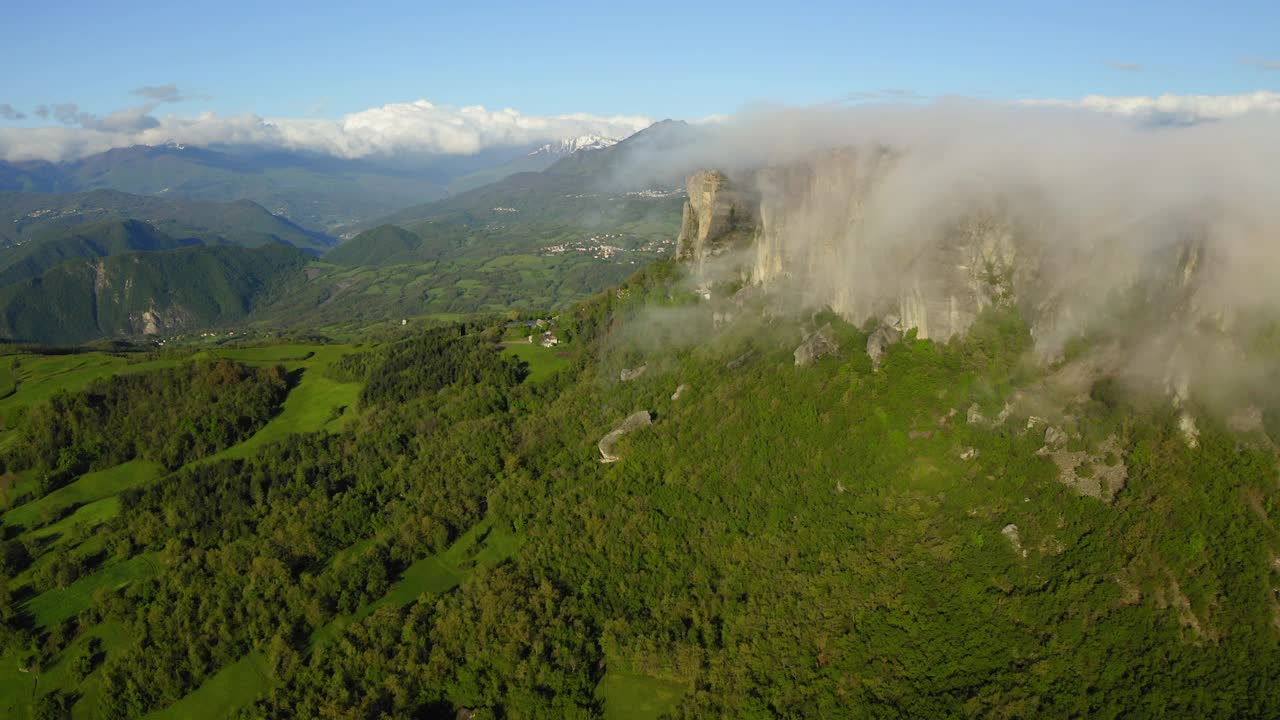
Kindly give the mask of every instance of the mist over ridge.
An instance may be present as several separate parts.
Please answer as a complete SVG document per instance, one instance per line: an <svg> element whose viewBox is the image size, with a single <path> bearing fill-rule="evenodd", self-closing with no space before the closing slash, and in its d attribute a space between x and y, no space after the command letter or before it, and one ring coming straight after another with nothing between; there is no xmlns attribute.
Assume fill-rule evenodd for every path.
<svg viewBox="0 0 1280 720"><path fill-rule="evenodd" d="M831 308L858 326L873 320L940 341L962 334L984 309L994 305L1015 306L1030 327L1040 362L1056 362L1072 341L1086 336L1121 349L1110 353L1107 371L1162 386L1181 401L1193 384L1238 397L1270 385L1266 363L1245 350L1280 314L1280 209L1273 200L1280 194L1280 119L1264 113L1189 125L1156 125L1074 109L955 101L926 105L753 110L690 131L688 142L668 151L634 155L619 176L665 178L688 175L689 200L679 251L699 287L745 282L768 291L775 306L792 312Z"/></svg>

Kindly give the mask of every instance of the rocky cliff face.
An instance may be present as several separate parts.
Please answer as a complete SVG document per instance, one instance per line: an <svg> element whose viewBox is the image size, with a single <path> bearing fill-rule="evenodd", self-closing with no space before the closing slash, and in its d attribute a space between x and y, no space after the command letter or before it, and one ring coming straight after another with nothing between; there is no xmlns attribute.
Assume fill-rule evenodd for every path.
<svg viewBox="0 0 1280 720"><path fill-rule="evenodd" d="M684 207L682 225L677 241L676 259L690 263L699 276L710 272L709 261L732 249L749 246L755 235L758 222L759 198L750 193L743 191L722 172L709 170L695 173L687 179L688 198Z"/></svg>
<svg viewBox="0 0 1280 720"><path fill-rule="evenodd" d="M857 324L871 317L891 317L905 329L915 328L920 337L943 339L965 331L985 306L1013 298L1014 261L1018 253L1011 224L987 212L959 217L927 236L903 234L901 238L885 237L886 221L874 205L875 195L894 161L887 153L867 161L846 152L832 152L802 164L751 171L733 179L718 171L702 171L690 177L677 257L690 263L693 274L704 283L736 278L786 295L804 306L829 307ZM710 262L723 255L727 262Z"/></svg>
<svg viewBox="0 0 1280 720"><path fill-rule="evenodd" d="M874 357L901 334L914 329L919 337L943 341L966 332L987 306L1017 307L1028 324L1041 360L1060 359L1068 342L1085 334L1123 348L1114 362L1092 374L1136 374L1183 400L1195 378L1221 378L1218 366L1247 369L1233 374L1262 376L1243 356L1238 316L1263 308L1266 283L1249 259L1267 239L1253 228L1231 225L1209 212L1156 218L1128 213L1118 203L1115 217L1085 217L1063 199L1030 190L983 194L981 177L953 192L948 185L929 187L918 157L906 171L903 157L888 151L830 151L790 165L735 172L705 171L690 176L678 254L715 306L717 324L743 314L743 296L762 298L766 315L830 308L859 327L876 318L882 330L868 346ZM743 286L733 297L715 297L716 293Z"/></svg>

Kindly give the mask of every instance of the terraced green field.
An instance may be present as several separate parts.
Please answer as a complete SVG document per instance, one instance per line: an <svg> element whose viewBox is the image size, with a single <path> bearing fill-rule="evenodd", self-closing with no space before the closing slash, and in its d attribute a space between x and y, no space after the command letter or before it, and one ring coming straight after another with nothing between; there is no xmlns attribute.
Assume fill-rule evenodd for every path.
<svg viewBox="0 0 1280 720"><path fill-rule="evenodd" d="M318 346L292 344L242 348L222 348L207 350L200 353L196 357L215 357L226 358L249 364L263 364L300 362L308 360L316 355L317 348L326 349L331 346Z"/></svg>
<svg viewBox="0 0 1280 720"><path fill-rule="evenodd" d="M4 526L19 526L30 529L70 507L89 504L113 496L126 489L147 484L160 476L160 467L154 463L142 460L135 460L105 470L86 474L75 481L37 500L14 508L3 516Z"/></svg>
<svg viewBox="0 0 1280 720"><path fill-rule="evenodd" d="M325 366L355 349L350 346L293 344L243 348L215 348L195 354L200 358L224 357L253 365L282 365L299 376L279 414L251 438L215 457L246 457L263 445L296 432L339 429L353 415L360 384L337 382L324 376ZM158 480L162 470L153 463L137 460L88 474L38 500L14 508L3 515L4 526L23 528L22 537L38 547L59 546L87 556L102 550L91 530L120 512L119 492ZM14 411L64 390L77 391L96 379L117 372L138 372L177 365L179 359L129 363L125 358L102 353L54 356L20 355L16 377L22 378L17 392L0 401L0 413ZM144 554L119 562L109 560L102 568L65 588L49 590L30 599L25 607L39 626L50 627L78 614L91 604L94 593L101 587L117 587L164 572L155 554ZM179 718L225 718L270 687L263 657L255 653L224 669L185 699L155 716ZM100 625L78 639L38 676L20 671L17 657L0 659L0 717L26 718L32 697L71 683L66 668L90 635L99 635L107 652L121 643L119 628ZM97 681L93 677L78 686L85 690L72 715L89 718ZM43 553L32 567L14 581L29 582L33 570L52 556ZM21 494L23 479L19 478L13 492Z"/></svg>
<svg viewBox="0 0 1280 720"><path fill-rule="evenodd" d="M333 640L343 628L368 616L379 607L387 605L402 606L411 603L423 593L445 593L457 586L475 569L495 565L510 557L519 549L523 538L509 529L495 527L488 520L469 530L444 552L418 561L409 567L385 596L364 606L351 615L336 620L317 630L311 637L312 645ZM217 673L194 691L167 708L146 716L152 720L223 720L231 717L272 686L264 655L255 651ZM358 551L359 546L348 551Z"/></svg>
<svg viewBox="0 0 1280 720"><path fill-rule="evenodd" d="M102 648L107 651L124 643L127 639L123 627L117 623L105 623L96 626L76 638L57 658L54 663L37 674L32 672L23 672L16 658L7 657L0 661L0 716L10 720L26 720L31 717L30 700L40 691L58 687L75 685L70 675L72 659L81 654L92 637L102 641ZM96 674L92 674L78 685L83 694L72 708L72 720L91 720L96 717L92 710L97 706L99 686Z"/></svg>
<svg viewBox="0 0 1280 720"><path fill-rule="evenodd" d="M74 537L85 536L94 528L116 517L120 511L120 499L113 495L82 505L69 515L54 523L43 527L28 534L28 538L45 542L51 546L66 546Z"/></svg>
<svg viewBox="0 0 1280 720"><path fill-rule="evenodd" d="M563 345L549 348L545 348L536 344L512 343L504 347L503 353L520 359L528 363L529 377L529 382L539 382L547 379L555 373L571 366L576 353L572 347Z"/></svg>
<svg viewBox="0 0 1280 720"><path fill-rule="evenodd" d="M4 358L0 358L0 399L7 397L15 392L17 387L17 381L15 375L14 368L11 362L5 362Z"/></svg>
<svg viewBox="0 0 1280 720"><path fill-rule="evenodd" d="M416 561L402 573L401 577L382 598L367 604L348 616L339 618L315 631L311 638L312 644L327 641L337 636L341 629L370 615L379 607L386 605L402 606L411 603L424 593L445 593L462 583L471 572L478 568L493 566L514 555L524 539L508 528L495 528L491 522L484 521L463 534L444 552Z"/></svg>
<svg viewBox="0 0 1280 720"><path fill-rule="evenodd" d="M250 653L240 660L220 670L198 688L170 706L145 716L150 720L219 720L232 717L240 709L271 688L271 681L266 659L261 652Z"/></svg>
<svg viewBox="0 0 1280 720"><path fill-rule="evenodd" d="M12 393L0 399L0 419L6 418L20 409L47 398L60 391L76 391L84 388L95 379L120 372L142 372L177 365L178 359L167 359L133 362L123 357L100 352L62 355L17 355L0 358L0 365L8 367L12 382L17 387Z"/></svg>
<svg viewBox="0 0 1280 720"><path fill-rule="evenodd" d="M360 384L336 382L324 375L325 366L357 348L341 345L281 345L264 347L208 349L196 357L224 357L254 365L279 364L299 376L279 414L251 438L211 458L246 457L265 444L299 431L337 430L354 415ZM162 474L158 465L139 460L85 475L39 500L14 508L3 516L4 525L24 528L22 535L37 546L80 544L71 551L84 555L102 550L91 529L120 513L119 492L155 481ZM517 551L521 538L507 528L495 528L485 521L464 534L448 550L411 565L385 596L317 631L312 642L323 642L383 605L404 606L424 593L446 593L462 582L473 570L502 562ZM115 372L133 372L175 365L177 360L131 363L103 352L69 356L23 356L16 376L25 378L16 394L0 401L0 407L15 408L44 399L58 391L81 389L94 379ZM263 655L256 652L223 669L179 702L148 717L228 719L272 685ZM156 554L144 554L122 561L109 561L96 572L64 588L49 590L30 599L25 606L40 627L49 627L73 617L89 606L98 588L114 588L164 572ZM30 709L31 698L71 683L67 667L91 634L100 636L107 652L125 641L114 626L98 626L75 640L39 677L19 670L16 657L4 657L0 672L0 716L25 718ZM546 376L569 361L544 348L521 347L537 365L535 373ZM72 715L89 718L97 682L90 676ZM40 556L37 566L50 556Z"/></svg>
<svg viewBox="0 0 1280 720"><path fill-rule="evenodd" d="M322 345L318 346L284 346L226 351L221 351L217 354L249 364L281 364L289 371L302 371L299 383L290 392L279 414L248 440L207 458L205 462L222 459L249 457L263 445L283 439L290 434L312 432L326 429L339 431L354 414L361 384L338 382L324 375L325 366L355 349L346 345Z"/></svg>
<svg viewBox="0 0 1280 720"><path fill-rule="evenodd" d="M597 693L604 701L604 719L609 720L652 720L675 710L677 702L689 689L686 685L638 673L609 670L597 689Z"/></svg>
<svg viewBox="0 0 1280 720"><path fill-rule="evenodd" d="M163 570L155 554L142 554L121 562L110 563L94 574L81 578L66 588L52 589L33 598L25 606L39 626L46 627L75 616L90 605L94 591L103 587L118 588L136 580L158 574Z"/></svg>

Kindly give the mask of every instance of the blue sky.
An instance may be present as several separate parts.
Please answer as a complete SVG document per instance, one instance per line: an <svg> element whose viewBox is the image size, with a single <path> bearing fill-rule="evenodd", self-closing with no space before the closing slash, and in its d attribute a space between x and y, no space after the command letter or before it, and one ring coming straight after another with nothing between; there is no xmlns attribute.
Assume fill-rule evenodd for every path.
<svg viewBox="0 0 1280 720"><path fill-rule="evenodd" d="M159 3L45 2L11 4L5 12L5 49L0 64L0 100L29 115L24 124L40 124L30 111L40 104L71 102L99 115L140 103L133 88L174 83L191 99L165 106L171 112L255 113L267 117L336 117L389 103L425 98L437 103L516 108L525 113L641 114L652 117L699 117L762 101L795 104L823 103L857 92L896 87L927 95L952 94L999 98L1074 98L1087 94L1235 94L1280 86L1280 70L1243 60L1280 61L1280 3L1076 2L713 3L686 2L595 3L392 2L365 9L361 3ZM1120 70L1107 63L1141 66Z"/></svg>

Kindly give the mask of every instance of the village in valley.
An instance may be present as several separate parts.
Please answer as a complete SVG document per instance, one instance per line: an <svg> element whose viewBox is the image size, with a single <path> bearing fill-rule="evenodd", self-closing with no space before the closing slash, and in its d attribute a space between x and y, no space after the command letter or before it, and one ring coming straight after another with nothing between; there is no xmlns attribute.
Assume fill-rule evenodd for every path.
<svg viewBox="0 0 1280 720"><path fill-rule="evenodd" d="M526 364L530 380L537 382L550 377L556 372L570 366L578 353L570 339L557 331L559 316L547 318L513 320L505 323L501 345L503 353L514 357Z"/></svg>
<svg viewBox="0 0 1280 720"><path fill-rule="evenodd" d="M540 319L510 322L505 327L507 331L507 343L516 343L535 344L545 348L552 348L560 344L560 339L551 327L556 318L549 319ZM519 335L527 331L523 340L519 340ZM514 334L515 339L511 339Z"/></svg>
<svg viewBox="0 0 1280 720"><path fill-rule="evenodd" d="M633 245L639 238L619 233L603 233L579 241L545 246L540 253L544 255L560 255L568 253L584 253L601 260L609 260L626 253L647 253L663 256L669 253L674 243L674 239L670 237L651 239L638 245ZM621 262L620 258L616 261Z"/></svg>

